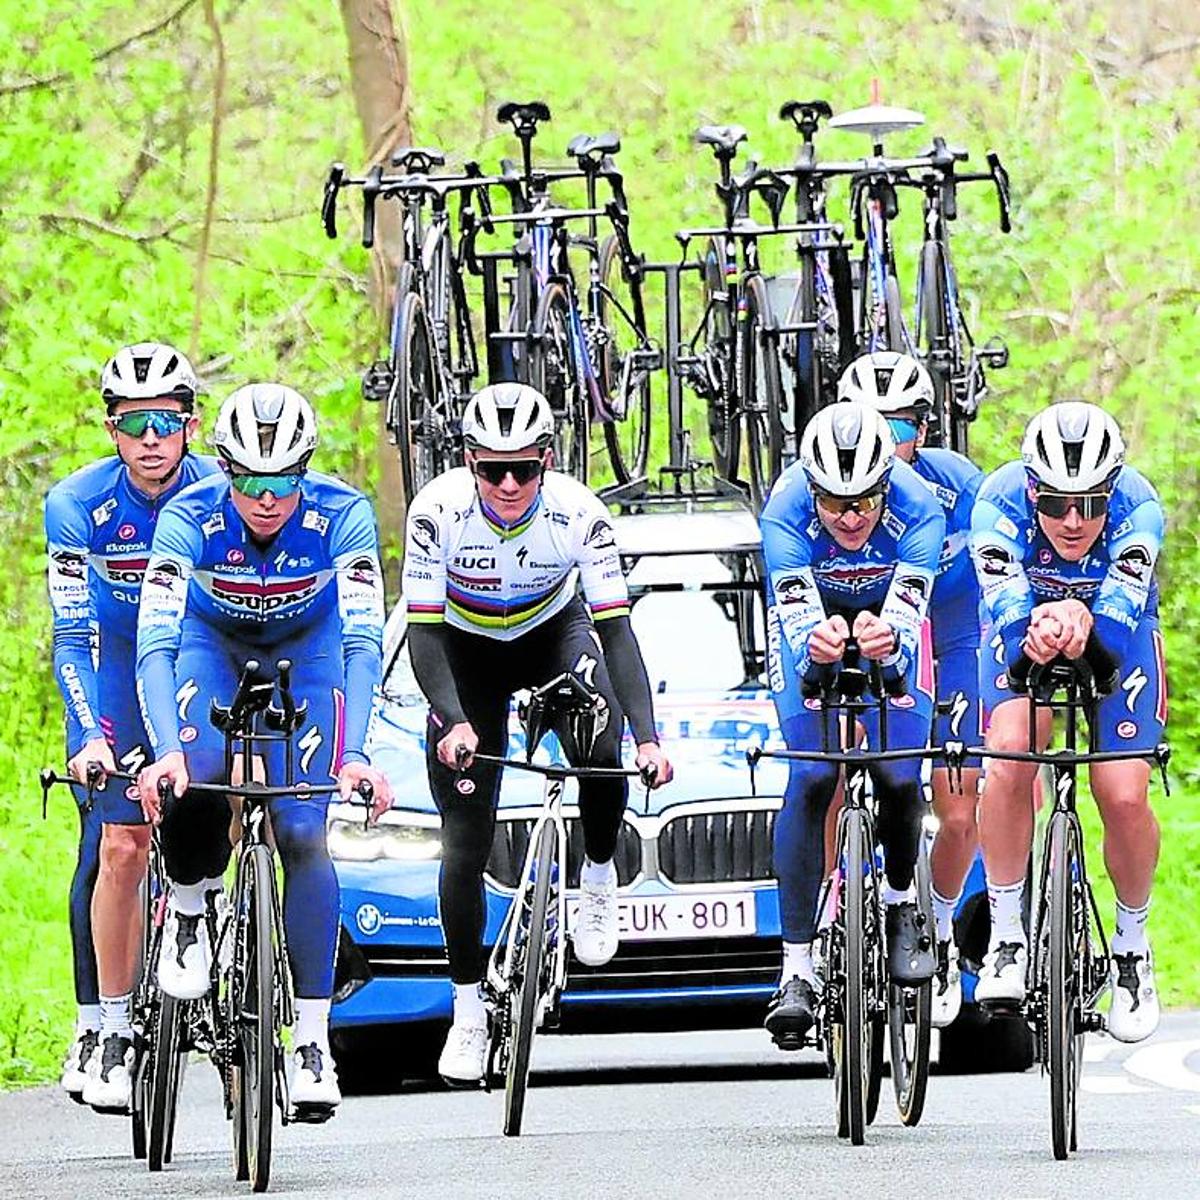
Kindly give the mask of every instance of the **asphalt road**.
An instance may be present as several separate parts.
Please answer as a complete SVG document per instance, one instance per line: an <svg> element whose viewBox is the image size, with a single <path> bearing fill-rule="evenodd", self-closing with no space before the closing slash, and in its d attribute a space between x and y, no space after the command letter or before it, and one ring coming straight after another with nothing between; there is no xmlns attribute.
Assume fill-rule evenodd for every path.
<svg viewBox="0 0 1200 1200"><path fill-rule="evenodd" d="M500 1135L503 1094L451 1093L438 1088L348 1098L335 1119L323 1127L293 1126L278 1132L271 1193L279 1196L507 1198L744 1197L974 1197L1031 1200L1036 1197L1200 1198L1200 1014L1172 1014L1149 1044L1128 1048L1101 1036L1089 1041L1080 1110L1080 1153L1065 1164L1053 1161L1049 1140L1048 1083L1035 1069L1022 1075L948 1076L932 1078L924 1121L913 1131L899 1125L886 1079L879 1119L861 1148L837 1140L832 1126L832 1086L815 1055L782 1056L760 1031L541 1038L535 1048L534 1087L527 1100L525 1136L513 1141ZM234 1182L216 1075L197 1060L186 1077L175 1164L155 1177L127 1155L127 1123L74 1105L52 1087L0 1096L0 1197L219 1197L248 1195L249 1188Z"/></svg>

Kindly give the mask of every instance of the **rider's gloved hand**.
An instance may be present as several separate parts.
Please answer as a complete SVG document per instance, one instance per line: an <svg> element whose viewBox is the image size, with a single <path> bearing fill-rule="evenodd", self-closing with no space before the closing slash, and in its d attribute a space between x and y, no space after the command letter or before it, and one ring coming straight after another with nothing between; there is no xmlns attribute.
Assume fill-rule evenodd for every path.
<svg viewBox="0 0 1200 1200"><path fill-rule="evenodd" d="M835 615L825 619L813 629L809 636L808 646L810 658L816 663L825 664L840 661L843 655L846 642L850 635L849 625L841 615Z"/></svg>
<svg viewBox="0 0 1200 1200"><path fill-rule="evenodd" d="M437 743L437 757L442 764L453 770L459 770L469 768L471 764L471 759L479 744L478 736L469 722L460 722L452 727ZM460 762L457 758L459 747L466 747L466 757Z"/></svg>
<svg viewBox="0 0 1200 1200"><path fill-rule="evenodd" d="M355 761L344 763L339 773L337 780L340 798L344 801L348 801L360 782L365 781L369 782L373 790L370 819L372 824L392 806L394 798L390 783L384 774L369 764Z"/></svg>
<svg viewBox="0 0 1200 1200"><path fill-rule="evenodd" d="M654 767L655 776L652 788L658 788L670 782L673 777L673 767L659 744L654 742L646 742L638 745L635 764L639 770L644 771L649 767Z"/></svg>
<svg viewBox="0 0 1200 1200"><path fill-rule="evenodd" d="M181 751L172 751L143 769L138 777L139 797L144 815L153 824L158 824L162 816L158 788L159 780L166 779L171 782L174 795L178 798L183 796L189 785L190 781L184 756Z"/></svg>
<svg viewBox="0 0 1200 1200"><path fill-rule="evenodd" d="M110 748L102 736L89 741L68 761L67 770L69 775L83 784L87 785L87 770L90 763L95 762L101 766L106 775L116 771L117 767ZM105 785L102 779L96 787L101 791Z"/></svg>

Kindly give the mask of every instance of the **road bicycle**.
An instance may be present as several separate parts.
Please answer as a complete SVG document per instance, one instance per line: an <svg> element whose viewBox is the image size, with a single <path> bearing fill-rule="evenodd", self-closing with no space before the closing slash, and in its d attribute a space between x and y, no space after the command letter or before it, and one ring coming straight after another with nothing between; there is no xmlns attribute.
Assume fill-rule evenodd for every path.
<svg viewBox="0 0 1200 1200"><path fill-rule="evenodd" d="M836 824L834 869L823 885L816 911L833 915L818 928L819 955L824 964L815 1031L817 1046L825 1052L834 1079L837 1134L858 1146L865 1142L865 1128L875 1120L881 1090L884 1038L889 1040L893 1086L899 1114L904 1125L917 1125L923 1113L929 1070L931 1028L932 980L911 987L891 981L887 972L881 864L878 860L874 818L868 792L869 768L877 763L935 756L931 749L887 749L887 701L904 693L903 679L886 679L877 663L860 664L856 643L849 640L841 664L815 670L801 684L804 699L820 702L822 717L821 751L765 750L755 748L746 753L751 772L762 758L834 762L845 767L845 799ZM919 839L915 873L917 922L929 950L935 929L926 838ZM855 719L873 708L879 713L879 747L865 750L857 747ZM831 715L837 719L836 739L830 728Z"/></svg>
<svg viewBox="0 0 1200 1200"><path fill-rule="evenodd" d="M1033 664L1023 654L1009 674L1012 690L1028 694L1030 739L1028 751L947 748L950 769L960 769L964 755L1049 765L1052 773L1051 806L1038 862L1031 877L1036 881L1030 922L1031 942L1023 1013L1033 1030L1043 1071L1050 1075L1050 1125L1054 1157L1062 1161L1078 1148L1077 1103L1085 1034L1105 1028L1098 1004L1109 987L1111 962L1107 940L1087 871L1083 833L1077 811L1077 770L1081 765L1149 757L1159 766L1164 790L1169 794L1167 772L1170 750L1165 742L1149 753L1096 752L1096 704L1116 685L1116 674L1107 663L1102 669L1085 657L1077 660L1057 659L1048 664ZM1066 712L1063 749L1039 751L1036 745L1037 714L1040 708L1061 708ZM1087 752L1078 750L1080 712L1088 721Z"/></svg>
<svg viewBox="0 0 1200 1200"><path fill-rule="evenodd" d="M501 1072L505 1079L504 1135L517 1137L521 1132L534 1031L557 1023L559 1002L566 985L568 912L566 895L568 836L562 813L562 794L567 778L638 777L649 787L654 777L638 770L533 763L532 756L545 733L554 728L568 759L585 764L608 715L603 697L588 689L576 676L566 672L534 691L517 709L526 737L526 760L475 754L477 760L544 776L543 806L529 834L524 863L513 898L490 955L485 980L492 1014L486 1080Z"/></svg>
<svg viewBox="0 0 1200 1200"><path fill-rule="evenodd" d="M321 214L327 236L336 237L336 207L339 190L356 185L363 191L362 244L369 248L374 244L377 200L396 199L402 211L402 255L392 294L388 358L371 364L363 376L362 391L366 400L385 403L385 425L399 453L403 487L408 501L430 480L461 461L460 415L479 375L479 362L463 273L461 245L455 246L448 204L453 195L459 196L459 228L471 226L477 204L484 221L490 216L489 181L475 162L466 163L461 175L431 173L445 165L444 152L432 147L401 147L391 155L391 165L402 173L388 176L377 163L360 178L348 177L342 163L332 165L325 187Z"/></svg>

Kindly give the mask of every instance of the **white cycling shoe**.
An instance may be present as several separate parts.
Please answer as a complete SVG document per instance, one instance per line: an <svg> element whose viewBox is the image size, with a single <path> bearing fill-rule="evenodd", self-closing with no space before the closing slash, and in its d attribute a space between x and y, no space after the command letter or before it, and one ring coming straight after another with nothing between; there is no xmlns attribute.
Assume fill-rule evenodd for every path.
<svg viewBox="0 0 1200 1200"><path fill-rule="evenodd" d="M941 1029L951 1024L957 1017L961 1008L962 998L961 978L958 949L952 937L944 941L939 941L937 947L938 968L932 983L932 1027Z"/></svg>
<svg viewBox="0 0 1200 1200"><path fill-rule="evenodd" d="M1139 1042L1150 1036L1159 1025L1160 1009L1151 953L1147 950L1144 954L1132 952L1125 954L1113 954L1110 975L1113 999L1107 1020L1107 1031L1117 1040L1128 1043Z"/></svg>
<svg viewBox="0 0 1200 1200"><path fill-rule="evenodd" d="M92 1058L82 1092L83 1102L98 1111L123 1114L128 1112L132 1093L132 1074L134 1055L132 1038L121 1034L113 1033L105 1037Z"/></svg>
<svg viewBox="0 0 1200 1200"><path fill-rule="evenodd" d="M204 996L210 989L211 952L206 921L203 915L194 916L177 913L172 905L168 903L158 965L158 983L164 992L180 1000L193 1000Z"/></svg>
<svg viewBox="0 0 1200 1200"><path fill-rule="evenodd" d="M1003 941L988 950L980 971L975 991L976 1002L982 1004L1019 1004L1024 1001L1026 993L1026 976L1028 953L1026 945L1019 942Z"/></svg>
<svg viewBox="0 0 1200 1200"><path fill-rule="evenodd" d="M311 1042L296 1047L292 1056L293 1070L289 1087L289 1100L297 1115L303 1115L304 1110L331 1110L341 1103L342 1099L333 1058L328 1046Z"/></svg>
<svg viewBox="0 0 1200 1200"><path fill-rule="evenodd" d="M446 1083L454 1087L470 1087L480 1085L483 1080L489 1043L487 1024L455 1021L451 1026L442 1052L438 1062L438 1072Z"/></svg>
<svg viewBox="0 0 1200 1200"><path fill-rule="evenodd" d="M99 1034L97 1030L78 1030L64 1060L60 1081L60 1085L75 1101L82 1102L82 1095L92 1059L98 1054L99 1042Z"/></svg>
<svg viewBox="0 0 1200 1200"><path fill-rule="evenodd" d="M616 872L613 868L603 884L581 882L579 905L572 934L575 956L582 964L590 966L603 966L613 958L619 946Z"/></svg>

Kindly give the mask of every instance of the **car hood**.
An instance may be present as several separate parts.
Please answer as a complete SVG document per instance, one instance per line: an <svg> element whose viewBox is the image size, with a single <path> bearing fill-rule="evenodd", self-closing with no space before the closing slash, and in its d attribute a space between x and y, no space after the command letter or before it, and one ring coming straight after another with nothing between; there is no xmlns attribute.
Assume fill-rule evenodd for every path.
<svg viewBox="0 0 1200 1200"><path fill-rule="evenodd" d="M765 689L729 691L661 693L654 698L659 736L676 772L673 783L648 794L633 780L630 790L630 805L635 811L653 813L681 803L732 798L751 795L751 779L745 752L753 747L782 748L775 708ZM378 715L367 747L372 763L386 774L395 792L397 809L434 812L425 766L426 706L417 696L386 700ZM535 806L541 803L543 780L538 774L509 770L503 776L500 801L501 808ZM763 760L754 774L759 795L782 796L788 768L782 761ZM522 757L525 749L523 732L514 713L510 719L509 757ZM554 734L547 735L535 755L535 762L563 761ZM623 761L633 763L634 746L626 733ZM573 803L573 787L568 794L568 803Z"/></svg>

